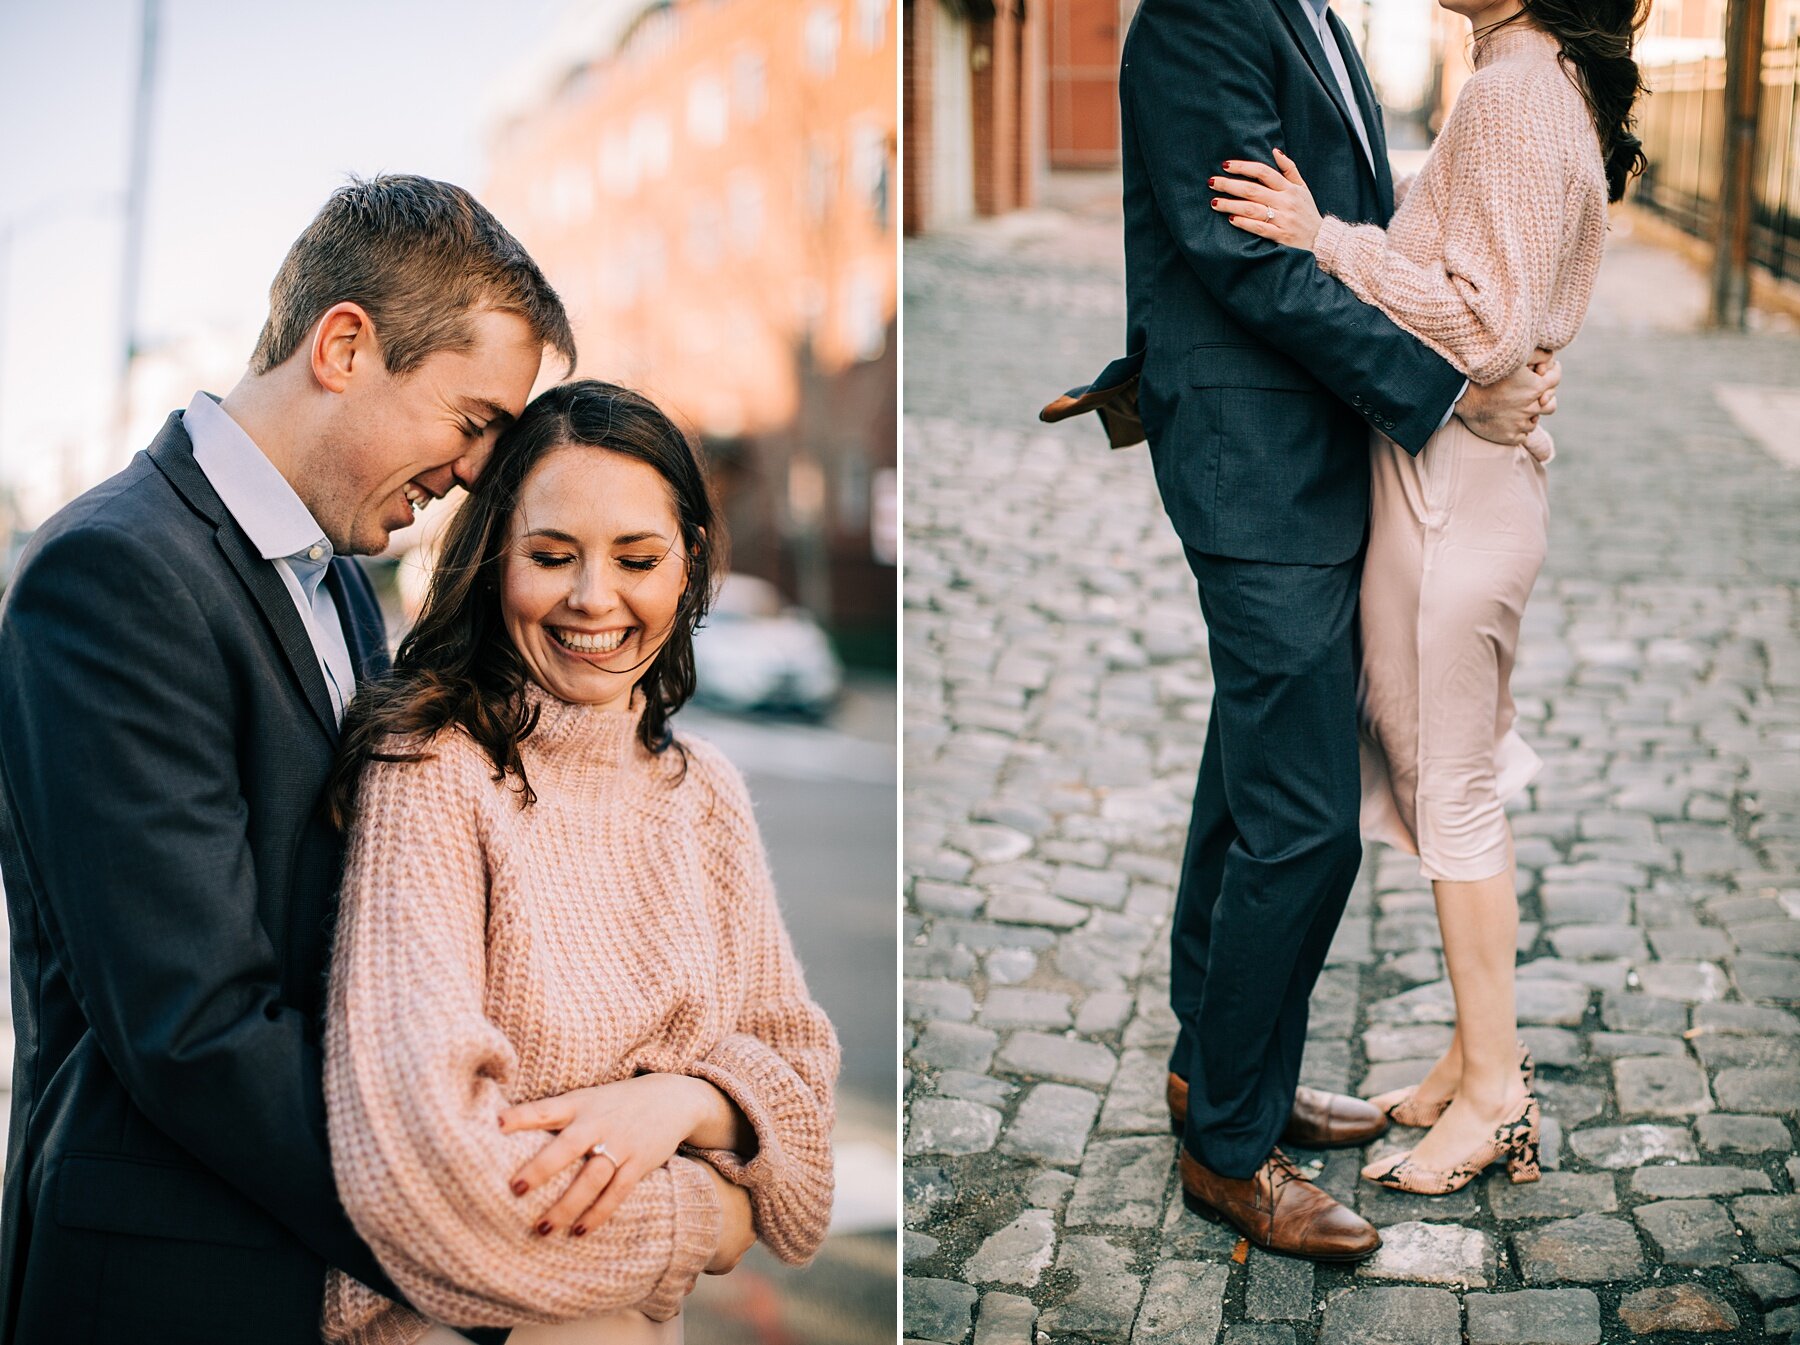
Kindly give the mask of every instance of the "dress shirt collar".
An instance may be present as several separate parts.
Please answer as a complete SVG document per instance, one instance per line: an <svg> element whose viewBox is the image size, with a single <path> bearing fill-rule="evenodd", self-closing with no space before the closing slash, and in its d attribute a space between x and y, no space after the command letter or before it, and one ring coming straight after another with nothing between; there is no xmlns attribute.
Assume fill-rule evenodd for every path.
<svg viewBox="0 0 1800 1345"><path fill-rule="evenodd" d="M298 568L322 571L333 555L331 544L293 487L212 394L197 391L184 413L183 424L193 444L195 460L221 500L265 560L285 559Z"/></svg>
<svg viewBox="0 0 1800 1345"><path fill-rule="evenodd" d="M1315 28L1322 28L1325 23L1325 14L1329 7L1330 0L1302 0L1311 15Z"/></svg>

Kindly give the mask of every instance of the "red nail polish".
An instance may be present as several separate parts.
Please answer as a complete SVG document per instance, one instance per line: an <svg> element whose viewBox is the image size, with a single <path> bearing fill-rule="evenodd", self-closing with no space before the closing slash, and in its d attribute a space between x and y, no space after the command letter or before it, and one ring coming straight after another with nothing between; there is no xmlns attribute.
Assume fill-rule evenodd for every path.
<svg viewBox="0 0 1800 1345"><path fill-rule="evenodd" d="M572 1235L578 1237L585 1236L587 1230L584 1226L577 1225L571 1229Z"/></svg>
<svg viewBox="0 0 1800 1345"><path fill-rule="evenodd" d="M535 1230L538 1235L542 1236L547 1235L551 1232L552 1226L548 1220L544 1220L537 1225Z"/></svg>
<svg viewBox="0 0 1800 1345"><path fill-rule="evenodd" d="M522 1179L516 1180L512 1183L512 1191L517 1196L523 1196L529 1189L529 1184Z"/></svg>

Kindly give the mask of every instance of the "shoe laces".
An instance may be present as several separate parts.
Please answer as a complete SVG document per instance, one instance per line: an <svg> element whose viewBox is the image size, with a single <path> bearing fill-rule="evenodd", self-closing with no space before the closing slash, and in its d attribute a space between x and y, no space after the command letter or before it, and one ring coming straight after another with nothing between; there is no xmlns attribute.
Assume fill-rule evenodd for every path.
<svg viewBox="0 0 1800 1345"><path fill-rule="evenodd" d="M1275 1170L1273 1176L1272 1191L1278 1191L1288 1183L1295 1180L1305 1180L1304 1174L1297 1165L1278 1147L1271 1152L1271 1161Z"/></svg>

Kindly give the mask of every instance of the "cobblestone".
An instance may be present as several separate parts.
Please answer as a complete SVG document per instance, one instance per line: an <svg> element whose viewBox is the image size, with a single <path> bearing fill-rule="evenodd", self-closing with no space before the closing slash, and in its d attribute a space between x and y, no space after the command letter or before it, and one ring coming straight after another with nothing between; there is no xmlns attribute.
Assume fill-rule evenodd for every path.
<svg viewBox="0 0 1800 1345"><path fill-rule="evenodd" d="M1083 1088L1071 1088L1068 1084L1041 1083L1026 1095L999 1145L1003 1152L1052 1163L1071 1165L1081 1162L1081 1151L1087 1147L1088 1134L1100 1109L1100 1096Z"/></svg>
<svg viewBox="0 0 1800 1345"><path fill-rule="evenodd" d="M1054 1259L1055 1235L1052 1212L1032 1208L985 1240L978 1251L964 1266L965 1277L974 1283L996 1282L1033 1287Z"/></svg>
<svg viewBox="0 0 1800 1345"><path fill-rule="evenodd" d="M1388 1345L1459 1345L1461 1339L1459 1302L1454 1294L1444 1290L1410 1287L1368 1288L1338 1296L1326 1304L1318 1345L1362 1345L1378 1340Z"/></svg>
<svg viewBox="0 0 1800 1345"><path fill-rule="evenodd" d="M1132 1341L1134 1345L1211 1345L1217 1339L1223 1317L1223 1300L1228 1281L1227 1266L1195 1262L1167 1261L1157 1267L1146 1290Z"/></svg>
<svg viewBox="0 0 1800 1345"><path fill-rule="evenodd" d="M1717 1114L1702 1117L1693 1125L1702 1147L1726 1154L1764 1154L1775 1149L1792 1149L1793 1138L1774 1116L1727 1116Z"/></svg>
<svg viewBox="0 0 1800 1345"><path fill-rule="evenodd" d="M1655 1160L1696 1161L1699 1156L1687 1129L1668 1126L1640 1124L1631 1126L1599 1127L1574 1134L1569 1142L1579 1158L1596 1167L1610 1169L1635 1168Z"/></svg>
<svg viewBox="0 0 1800 1345"><path fill-rule="evenodd" d="M1037 405L1113 357L1122 325L1116 182L1069 179L1070 202L908 243L905 413L908 981L908 1336L981 1345L1077 1341L1299 1345L1595 1345L1629 1338L1622 1312L1737 1314L1713 1339L1773 1339L1800 1328L1800 1175L1791 1123L1800 1105L1800 540L1800 479L1747 439L1712 394L1720 382L1800 386L1800 341L1633 328L1647 281L1670 264L1615 236L1587 331L1565 355L1549 556L1528 610L1513 684L1525 734L1546 765L1513 815L1521 897L1519 1008L1545 1108L1542 1181L1513 1187L1499 1169L1447 1198L1404 1196L1357 1180L1358 1166L1417 1134L1320 1157L1319 1182L1383 1227L1388 1249L1362 1270L1235 1252L1237 1235L1182 1208L1161 1089L1176 1025L1168 1007L1167 930L1212 687L1203 628L1189 572L1157 500L1143 450L1107 453L1094 425L1038 426ZM1447 1044L1454 1015L1429 888L1410 858L1370 846L1312 1005L1305 1080L1364 1094L1417 1079Z"/></svg>
<svg viewBox="0 0 1800 1345"><path fill-rule="evenodd" d="M1466 1299L1468 1345L1598 1345L1601 1339L1599 1300L1591 1291L1580 1289L1524 1290L1501 1294L1470 1294Z"/></svg>
<svg viewBox="0 0 1800 1345"><path fill-rule="evenodd" d="M992 1148L999 1131L1001 1116L994 1108L970 1101L929 1098L918 1101L910 1110L910 1131L906 1148L907 1154L967 1154L980 1153Z"/></svg>
<svg viewBox="0 0 1800 1345"><path fill-rule="evenodd" d="M1253 1249L1249 1256L1245 1311L1250 1318L1262 1321L1306 1321L1312 1316L1313 1308L1314 1265L1304 1260L1272 1254Z"/></svg>
<svg viewBox="0 0 1800 1345"><path fill-rule="evenodd" d="M1750 1263L1733 1267L1733 1276L1760 1310L1782 1306L1800 1299L1800 1274L1791 1267L1777 1263Z"/></svg>
<svg viewBox="0 0 1800 1345"><path fill-rule="evenodd" d="M1704 1074L1697 1063L1686 1057L1656 1056L1620 1059L1612 1066L1619 1113L1623 1116L1655 1116L1692 1115L1713 1110Z"/></svg>
<svg viewBox="0 0 1800 1345"><path fill-rule="evenodd" d="M1690 1199L1739 1195L1751 1192L1771 1192L1772 1187L1769 1175L1756 1169L1731 1166L1677 1166L1641 1168L1633 1174L1631 1184L1632 1193L1659 1199Z"/></svg>
<svg viewBox="0 0 1800 1345"><path fill-rule="evenodd" d="M1391 1225L1382 1231L1382 1247L1356 1268L1359 1277L1481 1288L1491 1287L1496 1277L1494 1244L1485 1232L1453 1225L1409 1222Z"/></svg>
<svg viewBox="0 0 1800 1345"><path fill-rule="evenodd" d="M1531 1285L1566 1282L1585 1283L1631 1279L1640 1275L1644 1268L1637 1240L1630 1226L1615 1218L1586 1213L1576 1218L1547 1224L1515 1235L1514 1245L1523 1279Z"/></svg>
<svg viewBox="0 0 1800 1345"><path fill-rule="evenodd" d="M1732 1211L1737 1223L1751 1237L1759 1251L1766 1255L1788 1255L1800 1251L1800 1195L1759 1196L1751 1195L1732 1202Z"/></svg>
<svg viewBox="0 0 1800 1345"><path fill-rule="evenodd" d="M1618 1209L1613 1177L1605 1173L1546 1172L1537 1182L1520 1185L1496 1184L1490 1190L1494 1216L1503 1221L1573 1217L1585 1213L1606 1213Z"/></svg>
<svg viewBox="0 0 1800 1345"><path fill-rule="evenodd" d="M1664 1264L1684 1267L1726 1265L1742 1250L1735 1228L1722 1206L1712 1201L1680 1199L1661 1201L1637 1207L1632 1213Z"/></svg>
<svg viewBox="0 0 1800 1345"><path fill-rule="evenodd" d="M1131 1138L1090 1143L1065 1219L1069 1226L1095 1225L1150 1228L1160 1225L1165 1208L1164 1195L1174 1168L1175 1142L1168 1138Z"/></svg>
<svg viewBox="0 0 1800 1345"><path fill-rule="evenodd" d="M1038 1310L1030 1299L1007 1293L993 1292L982 1295L977 1310L974 1333L974 1345L1034 1345L1034 1330Z"/></svg>
<svg viewBox="0 0 1800 1345"><path fill-rule="evenodd" d="M1619 1303L1620 1320L1637 1335L1650 1335L1667 1331L1710 1333L1735 1330L1740 1323L1736 1311L1717 1295L1700 1286L1685 1284L1642 1290L1627 1296Z"/></svg>

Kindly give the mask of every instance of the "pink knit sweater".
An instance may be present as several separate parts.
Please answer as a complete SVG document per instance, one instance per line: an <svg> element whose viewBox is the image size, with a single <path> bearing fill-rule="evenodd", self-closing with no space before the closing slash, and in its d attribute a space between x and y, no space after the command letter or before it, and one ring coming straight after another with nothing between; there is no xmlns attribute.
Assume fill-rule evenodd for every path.
<svg viewBox="0 0 1800 1345"><path fill-rule="evenodd" d="M785 1261L805 1261L823 1240L834 1189L829 1141L839 1049L831 1025L809 996L782 922L742 776L710 744L684 736L690 763L684 779L674 751L652 757L636 741L637 715L566 704L531 688L542 717L521 752L537 802L524 810L479 749L458 730L438 734L427 762L368 766L350 849L332 968L325 1075L333 1163L344 1207L391 1277L422 1313L455 1326L577 1320L632 1306L659 1320L674 1315L716 1248L721 1216L702 1161L750 1193L758 1237ZM755 1156L685 1151L645 1178L609 1221L582 1238L531 1232L578 1166L518 1199L510 1178L549 1139L549 1132L501 1133L497 1114L513 1104L643 1073L676 1072L708 1080L734 1100L756 1132ZM403 1345L425 1333L427 1322L334 1270L328 1279L323 1326L330 1340Z"/></svg>
<svg viewBox="0 0 1800 1345"><path fill-rule="evenodd" d="M1555 39L1538 29L1514 25L1489 35L1475 47L1475 72L1461 92L1444 128L1386 230L1326 217L1313 244L1318 265L1424 341L1481 386L1497 381L1519 368L1537 347L1558 351L1573 339L1584 318L1601 259L1607 222L1607 183L1594 122L1571 71L1564 71Z"/></svg>

